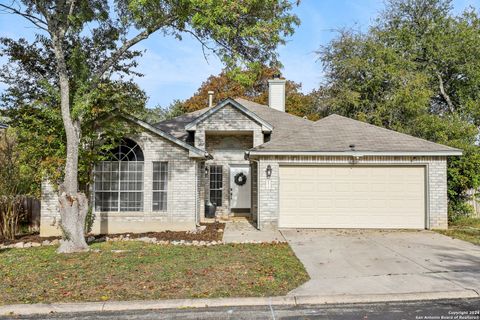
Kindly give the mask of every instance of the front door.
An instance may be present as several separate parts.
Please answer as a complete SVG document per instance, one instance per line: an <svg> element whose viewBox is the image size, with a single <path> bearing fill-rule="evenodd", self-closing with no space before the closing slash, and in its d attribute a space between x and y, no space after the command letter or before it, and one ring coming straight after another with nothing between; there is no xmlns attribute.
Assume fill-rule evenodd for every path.
<svg viewBox="0 0 480 320"><path fill-rule="evenodd" d="M230 165L230 209L250 209L251 205L251 184L250 165Z"/></svg>

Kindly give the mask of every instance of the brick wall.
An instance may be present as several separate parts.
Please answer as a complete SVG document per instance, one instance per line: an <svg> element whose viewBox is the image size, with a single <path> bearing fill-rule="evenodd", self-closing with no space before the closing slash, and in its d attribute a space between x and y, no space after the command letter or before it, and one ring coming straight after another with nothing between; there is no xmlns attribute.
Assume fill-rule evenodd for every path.
<svg viewBox="0 0 480 320"><path fill-rule="evenodd" d="M230 208L230 164L249 164L249 161L244 159L244 151L263 143L263 134L261 125L250 118L236 108L229 105L227 105L208 118L197 124L195 134L195 147L206 150L212 155L214 159L206 161L206 165L222 165L223 179L222 206L217 208L217 216L221 216L226 217L231 215ZM209 199L209 177L207 177L204 184L205 188L204 193L205 198ZM208 134L213 131L220 131L222 135L216 134ZM205 216L201 215L202 219Z"/></svg>
<svg viewBox="0 0 480 320"><path fill-rule="evenodd" d="M366 164L377 164L426 165L426 172L427 206L428 224L427 228L434 229L446 229L448 225L447 206L447 188L446 157L365 157L360 159L357 165ZM260 178L258 196L259 206L258 211L260 228L267 224L272 224L276 225L278 221L279 203L279 163L318 164L349 164L352 158L348 157L282 156L266 156L259 159L259 168L258 173ZM268 165L272 166L272 176L267 180L265 172Z"/></svg>
<svg viewBox="0 0 480 320"><path fill-rule="evenodd" d="M195 134L195 147L205 150L206 146L206 142L205 131L251 131L253 135L253 141L254 147L263 143L263 134L261 125L250 118L236 108L229 105L227 105L203 121L197 124Z"/></svg>
<svg viewBox="0 0 480 320"><path fill-rule="evenodd" d="M207 150L214 158L205 162L207 166L214 165L222 165L223 180L222 197L222 206L217 207L216 215L226 218L231 215L230 208L230 164L242 164L249 165L249 161L245 160L245 151L253 147L253 134L245 135L246 134L237 135L229 135L228 133L220 135L217 134L213 135L206 134L206 146ZM205 180L205 193L207 197L209 197L210 187L209 175Z"/></svg>
<svg viewBox="0 0 480 320"><path fill-rule="evenodd" d="M170 230L187 230L195 228L196 213L199 208L197 200L199 194L196 187L197 181L196 177L197 161L189 158L187 150L171 142L149 132L143 132L131 138L141 146L144 156L144 183L143 187L144 193L143 212L95 212L95 219L92 231L94 233L140 232ZM41 236L61 234L58 228L58 222L60 218L58 210L58 203L56 192L46 180L42 185ZM152 211L152 161L167 161L169 173L168 178L167 211Z"/></svg>
<svg viewBox="0 0 480 320"><path fill-rule="evenodd" d="M60 231L58 228L58 224L60 219L60 215L58 209L58 199L57 192L52 184L49 180L46 179L42 181L41 188L41 206L40 229L40 235L59 235Z"/></svg>

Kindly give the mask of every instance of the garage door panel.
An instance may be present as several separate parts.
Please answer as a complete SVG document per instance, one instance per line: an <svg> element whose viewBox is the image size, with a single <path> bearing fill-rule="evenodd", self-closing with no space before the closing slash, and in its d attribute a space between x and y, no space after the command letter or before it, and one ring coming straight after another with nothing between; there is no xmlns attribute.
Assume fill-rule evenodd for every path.
<svg viewBox="0 0 480 320"><path fill-rule="evenodd" d="M280 168L280 214L279 227L316 228L407 228L422 229L425 225L425 196L424 167L391 167L375 166L369 167L363 166L353 167L339 166L335 167L319 166L286 166Z"/></svg>

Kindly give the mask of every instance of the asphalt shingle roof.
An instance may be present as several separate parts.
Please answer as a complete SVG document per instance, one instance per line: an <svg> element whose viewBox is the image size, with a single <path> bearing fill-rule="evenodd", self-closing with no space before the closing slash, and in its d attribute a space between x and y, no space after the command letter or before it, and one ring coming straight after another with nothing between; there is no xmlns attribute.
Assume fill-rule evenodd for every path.
<svg viewBox="0 0 480 320"><path fill-rule="evenodd" d="M274 151L335 152L359 151L370 152L427 152L460 151L457 149L453 148L411 136L338 115L334 114L321 119L314 123L312 128L300 135L300 139L290 139L272 140L254 149L256 150Z"/></svg>
<svg viewBox="0 0 480 320"><path fill-rule="evenodd" d="M343 152L352 151L351 145L355 145L354 151L377 152L441 152L460 151L453 148L362 122L334 114L314 122L283 112L265 106L245 99L237 98L235 100L273 126L273 131L269 141L251 150L258 151L305 152ZM188 135L185 129L186 125L211 108L206 108L158 123L156 127L184 141Z"/></svg>

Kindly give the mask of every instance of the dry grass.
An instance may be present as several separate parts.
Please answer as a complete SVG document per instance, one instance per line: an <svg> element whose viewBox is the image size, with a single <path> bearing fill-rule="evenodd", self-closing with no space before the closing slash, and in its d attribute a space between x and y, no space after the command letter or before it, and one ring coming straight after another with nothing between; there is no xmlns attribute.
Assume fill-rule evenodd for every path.
<svg viewBox="0 0 480 320"><path fill-rule="evenodd" d="M92 245L92 249L97 249L101 251L66 255L57 255L54 247L44 247L25 249L8 249L0 251L0 304L89 301L189 298L206 297L227 297L283 295L306 281L308 276L303 266L295 256L287 244L256 244L226 245L207 247L179 246L163 246L134 242L111 242ZM117 253L111 250L124 250Z"/></svg>
<svg viewBox="0 0 480 320"><path fill-rule="evenodd" d="M480 245L480 218L472 218L464 217L466 218L461 218L449 224L449 230L439 230L438 232L445 235L462 240L470 242L477 245Z"/></svg>

